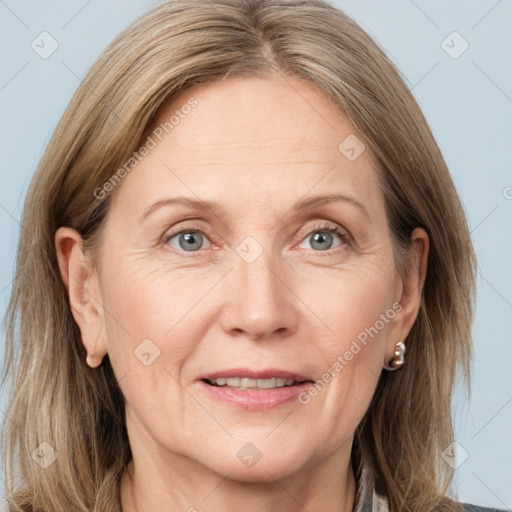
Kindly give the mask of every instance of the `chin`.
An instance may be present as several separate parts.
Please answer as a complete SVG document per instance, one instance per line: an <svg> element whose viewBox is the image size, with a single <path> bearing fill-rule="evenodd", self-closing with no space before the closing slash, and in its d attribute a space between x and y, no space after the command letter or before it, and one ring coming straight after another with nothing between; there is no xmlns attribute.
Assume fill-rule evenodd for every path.
<svg viewBox="0 0 512 512"><path fill-rule="evenodd" d="M310 459L305 455L309 452L300 446L291 447L287 446L285 452L278 446L271 443L266 443L262 441L258 444L250 442L241 443L237 441L235 449L223 447L211 460L205 460L195 459L200 463L214 471L236 481L251 483L263 483L285 478L303 470L312 465Z"/></svg>

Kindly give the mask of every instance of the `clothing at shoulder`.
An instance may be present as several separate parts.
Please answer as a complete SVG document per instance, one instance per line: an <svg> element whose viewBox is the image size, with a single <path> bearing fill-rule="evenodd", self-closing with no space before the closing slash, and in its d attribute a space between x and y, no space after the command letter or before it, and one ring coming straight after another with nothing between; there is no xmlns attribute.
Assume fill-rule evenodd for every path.
<svg viewBox="0 0 512 512"><path fill-rule="evenodd" d="M463 511L466 512L507 512L503 509L488 508L471 504L465 503L463 503Z"/></svg>

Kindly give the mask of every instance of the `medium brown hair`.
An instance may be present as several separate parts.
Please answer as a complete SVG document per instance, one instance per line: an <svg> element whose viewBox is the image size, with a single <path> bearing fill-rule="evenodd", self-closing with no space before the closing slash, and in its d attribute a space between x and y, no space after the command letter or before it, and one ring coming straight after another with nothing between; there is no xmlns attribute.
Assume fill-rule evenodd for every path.
<svg viewBox="0 0 512 512"><path fill-rule="evenodd" d="M120 511L119 479L131 457L124 419L124 401L107 355L98 369L86 366L86 354L59 271L54 242L55 231L63 225L76 229L92 249L108 213L110 195L100 202L94 194L131 155L162 105L189 87L235 77L296 77L316 84L351 121L377 159L398 270L403 271L410 235L415 226L425 228L430 239L427 274L419 314L407 340L406 366L396 372L383 372L368 411L356 432L353 448L384 482L392 511L458 510L459 505L445 498L454 472L439 455L454 440L450 403L457 369L462 369L469 389L472 351L471 331L476 263L465 214L446 165L421 110L393 63L368 35L344 13L322 0L169 0L152 9L120 34L99 57L77 90L54 133L37 170L27 194L17 256L17 271L7 315L7 343L3 383L10 374L12 391L3 433L7 498L13 511ZM58 452L58 460L44 471L33 461L30 453L44 441Z"/></svg>

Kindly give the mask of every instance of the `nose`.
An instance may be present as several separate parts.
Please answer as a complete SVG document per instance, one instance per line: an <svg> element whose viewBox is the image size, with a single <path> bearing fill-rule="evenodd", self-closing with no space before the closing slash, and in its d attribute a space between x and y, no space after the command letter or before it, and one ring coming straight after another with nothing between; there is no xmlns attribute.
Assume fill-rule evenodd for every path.
<svg viewBox="0 0 512 512"><path fill-rule="evenodd" d="M288 336L296 332L298 315L297 307L298 299L293 293L285 272L264 256L265 252L255 261L249 264L241 259L235 263L235 267L229 272L229 276L224 285L224 306L221 313L221 324L224 331L232 336L245 336L252 340L279 338Z"/></svg>

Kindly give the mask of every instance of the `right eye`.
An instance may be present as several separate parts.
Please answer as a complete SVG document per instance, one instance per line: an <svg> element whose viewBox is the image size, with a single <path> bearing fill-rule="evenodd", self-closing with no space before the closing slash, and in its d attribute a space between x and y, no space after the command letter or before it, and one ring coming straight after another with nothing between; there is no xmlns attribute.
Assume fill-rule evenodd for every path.
<svg viewBox="0 0 512 512"><path fill-rule="evenodd" d="M208 227L196 222L192 223L183 223L173 230L172 229L163 236L161 243L166 246L170 246L174 250L181 254L185 252L190 253L197 253L201 252L200 249L204 248L206 239L211 245L211 243L205 233L209 233L210 232Z"/></svg>
<svg viewBox="0 0 512 512"><path fill-rule="evenodd" d="M202 231L194 229L182 229L178 231L170 233L165 237L164 242L165 244L170 246L175 249L187 252L197 252L204 246L204 241L208 239Z"/></svg>

